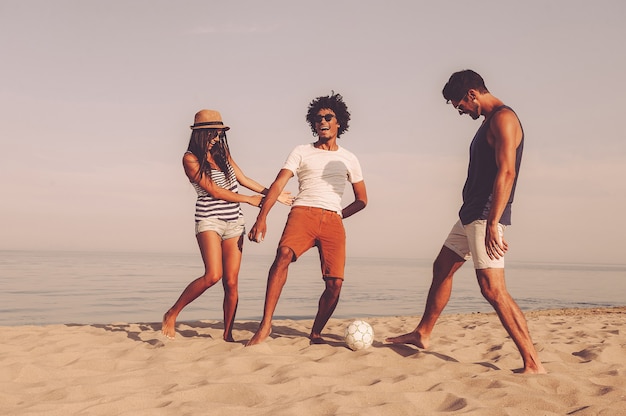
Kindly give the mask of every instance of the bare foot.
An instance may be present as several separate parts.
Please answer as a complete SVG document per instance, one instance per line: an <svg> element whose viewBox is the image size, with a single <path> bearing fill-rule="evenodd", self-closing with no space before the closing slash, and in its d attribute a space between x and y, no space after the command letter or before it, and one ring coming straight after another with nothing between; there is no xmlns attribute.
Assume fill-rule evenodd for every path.
<svg viewBox="0 0 626 416"><path fill-rule="evenodd" d="M254 335L248 342L245 346L250 346L258 344L264 341L271 333L271 324L268 329L266 329L262 327L260 327Z"/></svg>
<svg viewBox="0 0 626 416"><path fill-rule="evenodd" d="M175 339L175 330L176 316L171 313L171 311L169 311L164 314L161 331L163 335L164 335L169 339Z"/></svg>
<svg viewBox="0 0 626 416"><path fill-rule="evenodd" d="M322 336L317 334L315 335L311 334L309 337L311 345L312 344L326 344L326 341L321 337Z"/></svg>
<svg viewBox="0 0 626 416"><path fill-rule="evenodd" d="M542 364L538 364L538 365L529 366L524 368L519 371L519 374L547 374L547 370L544 368Z"/></svg>
<svg viewBox="0 0 626 416"><path fill-rule="evenodd" d="M387 338L386 341L387 342L395 344L410 344L422 349L428 349L428 338L424 337L424 338L417 332L412 332L406 334L394 337Z"/></svg>
<svg viewBox="0 0 626 416"><path fill-rule="evenodd" d="M229 342L235 342L234 338L233 338L232 334L228 334L227 336L226 332L223 337L224 341Z"/></svg>

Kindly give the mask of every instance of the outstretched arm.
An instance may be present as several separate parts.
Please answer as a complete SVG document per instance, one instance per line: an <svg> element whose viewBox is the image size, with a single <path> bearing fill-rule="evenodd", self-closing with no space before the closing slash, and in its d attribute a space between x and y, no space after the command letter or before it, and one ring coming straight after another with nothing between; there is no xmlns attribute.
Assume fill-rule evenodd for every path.
<svg viewBox="0 0 626 416"><path fill-rule="evenodd" d="M239 183L240 184L248 189L266 196L269 190L257 182L250 178L245 175L241 169L231 157L229 157L229 161L235 172L236 177ZM287 192L281 192L277 199L281 203L288 206L292 205L294 199L295 198L291 196L291 192L285 191Z"/></svg>
<svg viewBox="0 0 626 416"><path fill-rule="evenodd" d="M191 153L186 153L183 157L183 164L185 172L190 181L197 184L213 197L219 199L230 202L248 203L248 204L259 207L264 197L261 195L256 195L250 196L239 194L218 186L211 179L205 175L200 178L200 165L196 156Z"/></svg>
<svg viewBox="0 0 626 416"><path fill-rule="evenodd" d="M367 204L367 196L366 187L364 181L361 181L356 183L352 184L355 199L352 203L345 207L342 211L342 217L345 219L364 209Z"/></svg>
<svg viewBox="0 0 626 416"><path fill-rule="evenodd" d="M268 214L286 185L293 175L293 172L287 169L281 169L276 178L270 187L264 200L256 220L248 235L249 239L256 242L262 242L267 230L266 219Z"/></svg>

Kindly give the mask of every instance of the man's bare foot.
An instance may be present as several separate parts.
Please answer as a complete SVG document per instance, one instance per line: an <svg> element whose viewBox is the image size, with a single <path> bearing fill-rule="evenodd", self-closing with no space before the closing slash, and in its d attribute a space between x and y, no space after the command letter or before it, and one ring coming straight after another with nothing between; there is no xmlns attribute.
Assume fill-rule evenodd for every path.
<svg viewBox="0 0 626 416"><path fill-rule="evenodd" d="M428 338L424 337L424 338L417 332L411 332L406 334L394 337L387 338L386 341L387 342L395 344L410 344L422 349L427 349L429 344L428 342Z"/></svg>
<svg viewBox="0 0 626 416"><path fill-rule="evenodd" d="M169 339L175 339L175 331L176 317L170 310L164 314L161 331L163 335L164 335Z"/></svg>
<svg viewBox="0 0 626 416"><path fill-rule="evenodd" d="M233 338L232 334L227 334L225 333L223 337L224 341L229 342L235 342L234 338Z"/></svg>
<svg viewBox="0 0 626 416"><path fill-rule="evenodd" d="M250 346L258 344L264 341L271 333L271 324L268 329L266 329L262 327L260 327L254 335L248 342L245 346Z"/></svg>
<svg viewBox="0 0 626 416"><path fill-rule="evenodd" d="M317 345L322 344L326 344L326 341L318 334L312 334L309 336L310 342L311 344L315 344Z"/></svg>

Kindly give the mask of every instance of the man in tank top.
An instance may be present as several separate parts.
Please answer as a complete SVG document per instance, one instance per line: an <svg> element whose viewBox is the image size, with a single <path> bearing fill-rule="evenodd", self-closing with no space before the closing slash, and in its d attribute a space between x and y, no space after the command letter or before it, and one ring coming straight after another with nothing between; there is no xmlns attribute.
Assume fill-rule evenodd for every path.
<svg viewBox="0 0 626 416"><path fill-rule="evenodd" d="M318 97L310 103L306 118L317 141L297 146L291 153L266 195L256 221L248 235L250 240L260 242L267 232L266 218L277 197L292 177L297 174L299 190L289 214L274 260L269 272L263 317L259 327L248 345L259 344L271 334L273 316L282 288L286 282L289 265L314 246L318 249L325 288L319 300L319 307L309 337L312 344L323 343L321 332L334 311L339 299L343 281L346 256L346 238L343 220L363 209L367 203L366 189L359 161L353 153L338 145L337 140L348 128L350 115L341 95L333 93L329 96ZM354 195L354 201L342 209L341 202L347 180L351 184Z"/></svg>
<svg viewBox="0 0 626 416"><path fill-rule="evenodd" d="M432 280L424 313L414 332L386 339L391 343L415 345L420 348L427 348L436 322L450 298L454 273L468 260L472 259L482 294L495 310L504 327L518 348L523 361L523 373L546 373L530 337L525 317L506 289L504 273L504 256L509 247L503 236L505 227L511 223L511 208L523 150L524 136L521 124L514 111L489 92L481 76L474 71L465 70L453 73L442 92L445 99L462 115L467 114L473 119L484 118L470 145L470 158L467 178L463 190L463 203L459 213L459 221L454 225L434 263Z"/></svg>

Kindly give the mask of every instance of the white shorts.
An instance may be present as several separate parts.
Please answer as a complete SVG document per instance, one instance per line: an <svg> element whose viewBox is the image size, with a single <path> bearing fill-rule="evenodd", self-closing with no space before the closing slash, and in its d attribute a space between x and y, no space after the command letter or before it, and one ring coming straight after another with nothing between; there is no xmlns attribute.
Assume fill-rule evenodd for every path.
<svg viewBox="0 0 626 416"><path fill-rule="evenodd" d="M196 235L202 232L211 231L215 232L224 240L242 236L240 235L245 235L245 222L244 217L240 217L235 221L225 221L214 218L208 218L195 221L195 231Z"/></svg>
<svg viewBox="0 0 626 416"><path fill-rule="evenodd" d="M487 253L485 244L486 224L487 220L477 220L464 226L459 220L453 227L443 245L453 251L465 260L473 259L474 269L500 268L504 268L504 256L497 259L491 259ZM498 229L501 240L506 226L498 223Z"/></svg>

